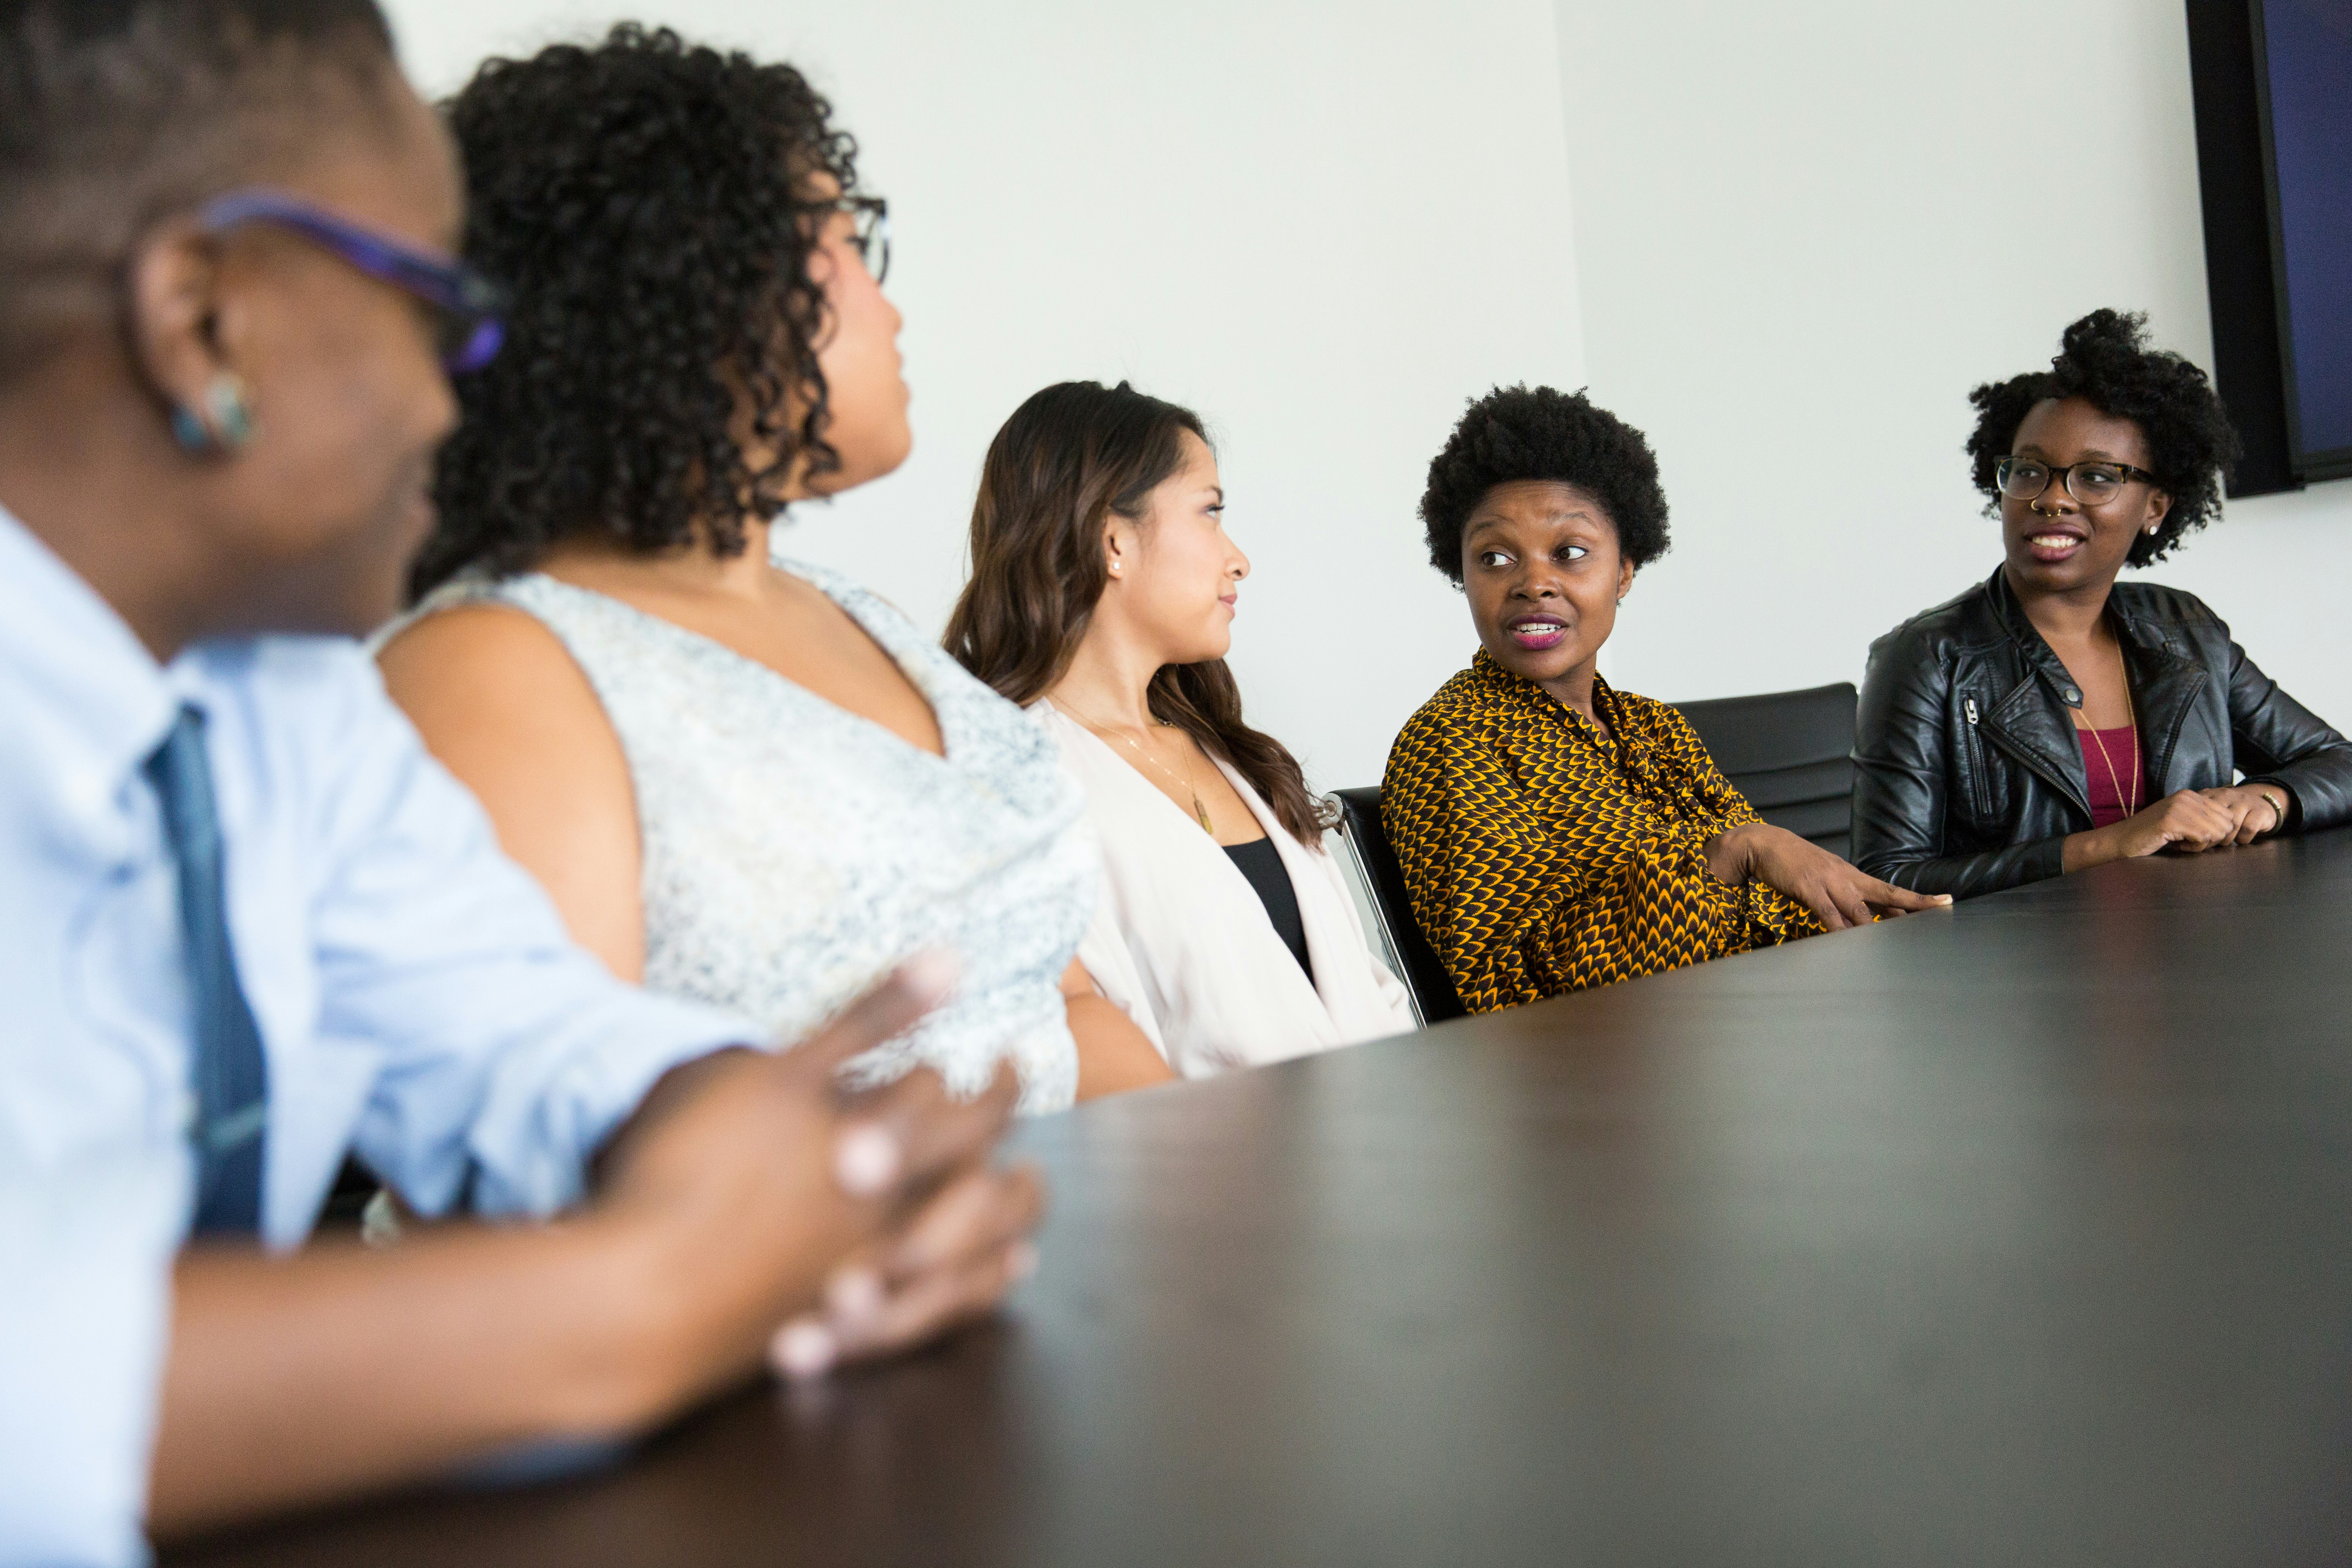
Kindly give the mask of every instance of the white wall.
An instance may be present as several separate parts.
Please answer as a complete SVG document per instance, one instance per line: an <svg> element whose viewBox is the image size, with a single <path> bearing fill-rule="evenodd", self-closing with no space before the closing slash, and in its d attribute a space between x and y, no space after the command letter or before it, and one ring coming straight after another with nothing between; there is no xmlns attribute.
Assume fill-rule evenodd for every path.
<svg viewBox="0 0 2352 1568"><path fill-rule="evenodd" d="M1459 597L1423 563L1412 511L1423 468L1466 397L1499 381L1584 384L1654 437L1673 504L1675 549L1637 585L1608 656L1612 677L1656 697L1698 697L1856 679L1873 637L1985 575L1999 553L1961 458L1969 385L2045 363L2063 324L2100 303L2148 310L2163 342L2210 363L2185 36L2179 7L2155 0L1986 0L1962 8L1805 0L1763 8L1708 0L1484 0L1462 5L1214 0L1183 8L1040 0L818 5L807 0L646 0L635 8L568 0L391 0L411 66L431 91L454 88L486 52L524 50L628 14L801 64L834 98L893 215L918 450L902 472L802 520L789 547L854 572L936 627L959 586L971 489L988 437L1023 395L1055 378L1120 378L1199 407L1220 434L1235 534L1255 557L1234 655L1255 720L1298 748L1323 785L1371 781L1397 724L1471 649ZM2352 574L2352 481L2242 503L2151 576L2204 594L2262 662L2326 717L2352 722L2352 636L2336 601ZM2105 192L2104 222L2004 219L2019 191Z"/></svg>
<svg viewBox="0 0 2352 1568"><path fill-rule="evenodd" d="M1982 518L1958 447L1971 426L1970 385L2045 364L2063 324L2099 304L2148 310L2159 342L2210 366L2185 22L2177 0L1977 0L1964 6L1799 0L1765 7L1692 0L1558 0L1587 363L1594 397L1649 431L1661 455L1676 542L1622 615L1611 673L1632 689L1671 700L1858 679L1870 639L1985 576L2000 559L1995 524ZM2352 573L2352 482L2243 502L2149 576L2199 592L2231 623L2253 657L2325 718L2352 724L2352 634L2341 606ZM2105 195L2100 221L2079 222L2058 208L2068 192Z"/></svg>
<svg viewBox="0 0 2352 1568"><path fill-rule="evenodd" d="M1425 468L1468 395L1500 380L1582 381L1556 45L1549 0L1475 0L1441 8L1402 1L1211 0L1178 7L1044 0L842 5L793 0L644 0L632 7L534 0L390 0L410 68L429 92L453 89L487 51L517 52L628 15L801 65L861 141L866 183L890 198L897 254L888 289L902 310L918 447L904 470L798 522L790 549L851 571L935 628L961 584L971 489L987 441L1023 396L1055 379L1130 377L1141 389L1197 406L1219 434L1233 532L1255 560L1234 657L1254 721L1294 745L1323 787L1374 782L1395 729L1475 647L1459 596L1425 564L1412 512Z"/></svg>

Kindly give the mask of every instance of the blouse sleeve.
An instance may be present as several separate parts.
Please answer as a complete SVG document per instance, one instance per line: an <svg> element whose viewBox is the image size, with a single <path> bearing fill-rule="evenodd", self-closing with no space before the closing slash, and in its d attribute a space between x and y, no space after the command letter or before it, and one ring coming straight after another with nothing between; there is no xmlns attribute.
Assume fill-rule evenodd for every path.
<svg viewBox="0 0 2352 1568"><path fill-rule="evenodd" d="M1411 721L1391 749L1383 782L1382 819L1402 871L1416 921L1438 954L1467 1010L1480 1013L1534 1000L1565 988L1552 961L1553 933L1580 889L1549 851L1549 834L1496 752L1478 739L1457 736L1445 718L1423 713Z"/></svg>
<svg viewBox="0 0 2352 1568"><path fill-rule="evenodd" d="M1656 704L1661 716L1662 743L1693 782L1693 798L1704 820L1698 835L1702 845L1722 832L1759 819L1752 806L1722 773L1685 714L1671 705Z"/></svg>
<svg viewBox="0 0 2352 1568"><path fill-rule="evenodd" d="M1690 846L1701 874L1712 878L1705 869L1706 847L1717 835L1763 819L1720 770L1685 715L1669 705L1663 705L1665 747L1681 761L1694 784L1693 797L1701 817L1691 828ZM1773 945L1825 930L1804 906L1765 883L1751 880L1738 889L1748 937L1736 950Z"/></svg>
<svg viewBox="0 0 2352 1568"><path fill-rule="evenodd" d="M1383 788L1383 820L1399 858L1418 922L1443 961L1466 1009L1487 1011L1664 970L1816 929L1803 910L1767 888L1733 889L1712 879L1691 842L1671 831L1633 847L1618 870L1598 875L1560 840L1557 823L1514 779L1499 752L1478 737L1449 735L1443 720L1418 714L1392 748ZM1751 811L1709 763L1727 810Z"/></svg>

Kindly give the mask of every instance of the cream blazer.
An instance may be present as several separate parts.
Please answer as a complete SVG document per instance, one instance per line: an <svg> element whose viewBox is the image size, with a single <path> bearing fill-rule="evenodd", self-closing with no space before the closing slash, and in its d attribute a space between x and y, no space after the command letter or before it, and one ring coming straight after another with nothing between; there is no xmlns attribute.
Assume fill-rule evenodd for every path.
<svg viewBox="0 0 2352 1568"><path fill-rule="evenodd" d="M1321 847L1307 847L1286 831L1256 792L1231 766L1218 765L1275 844L1296 893L1314 973L1312 984L1277 933L1248 879L1193 819L1094 732L1042 700L1033 706L1058 743L1065 763L1083 787L1103 853L1104 888L1077 956L1108 998L1125 1010L1181 1077L1200 1078L1409 1031L1416 1026L1406 991L1372 954L1338 865Z"/></svg>

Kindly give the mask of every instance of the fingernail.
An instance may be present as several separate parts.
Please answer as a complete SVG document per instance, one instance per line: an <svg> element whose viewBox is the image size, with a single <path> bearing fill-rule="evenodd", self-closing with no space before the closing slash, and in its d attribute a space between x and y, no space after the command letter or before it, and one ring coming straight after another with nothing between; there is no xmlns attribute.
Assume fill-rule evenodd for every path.
<svg viewBox="0 0 2352 1568"><path fill-rule="evenodd" d="M836 1143L835 1164L836 1180L844 1191L854 1196L871 1197L888 1190L901 1170L901 1154L897 1139L882 1127L869 1122L851 1127L841 1133Z"/></svg>
<svg viewBox="0 0 2352 1568"><path fill-rule="evenodd" d="M1035 1273L1040 1262L1040 1256L1034 1245L1026 1241L1014 1244L1008 1256L1008 1268L1013 1280L1025 1280Z"/></svg>
<svg viewBox="0 0 2352 1568"><path fill-rule="evenodd" d="M836 1342L832 1332L813 1318L802 1318L787 1325L772 1338L768 1357L775 1370L787 1378L802 1379L820 1376L831 1368L837 1357Z"/></svg>
<svg viewBox="0 0 2352 1568"><path fill-rule="evenodd" d="M853 1328L871 1320L883 1307L886 1295L880 1278L871 1268L853 1268L838 1271L826 1285L826 1302L829 1312L836 1320Z"/></svg>
<svg viewBox="0 0 2352 1568"><path fill-rule="evenodd" d="M951 949L933 948L917 952L899 965L896 973L903 984L927 999L944 996L961 978L963 967L960 956Z"/></svg>

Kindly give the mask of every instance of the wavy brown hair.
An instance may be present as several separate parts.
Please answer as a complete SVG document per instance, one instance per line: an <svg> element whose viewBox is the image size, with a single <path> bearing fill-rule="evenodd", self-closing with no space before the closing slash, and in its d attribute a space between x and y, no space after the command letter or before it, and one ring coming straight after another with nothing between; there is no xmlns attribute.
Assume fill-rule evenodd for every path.
<svg viewBox="0 0 2352 1568"><path fill-rule="evenodd" d="M1149 514L1150 493L1182 466L1184 432L1208 439L1197 414L1120 384L1073 381L1046 387L1025 401L999 431L987 453L971 527L971 575L950 618L943 643L953 658L1007 699L1025 706L1045 695L1068 670L1108 580L1101 531L1109 514L1140 523ZM1223 659L1161 667L1146 690L1150 711L1233 766L1263 796L1285 828L1310 847L1318 843L1330 819L1307 789L1297 760L1281 742L1244 724L1238 686Z"/></svg>

